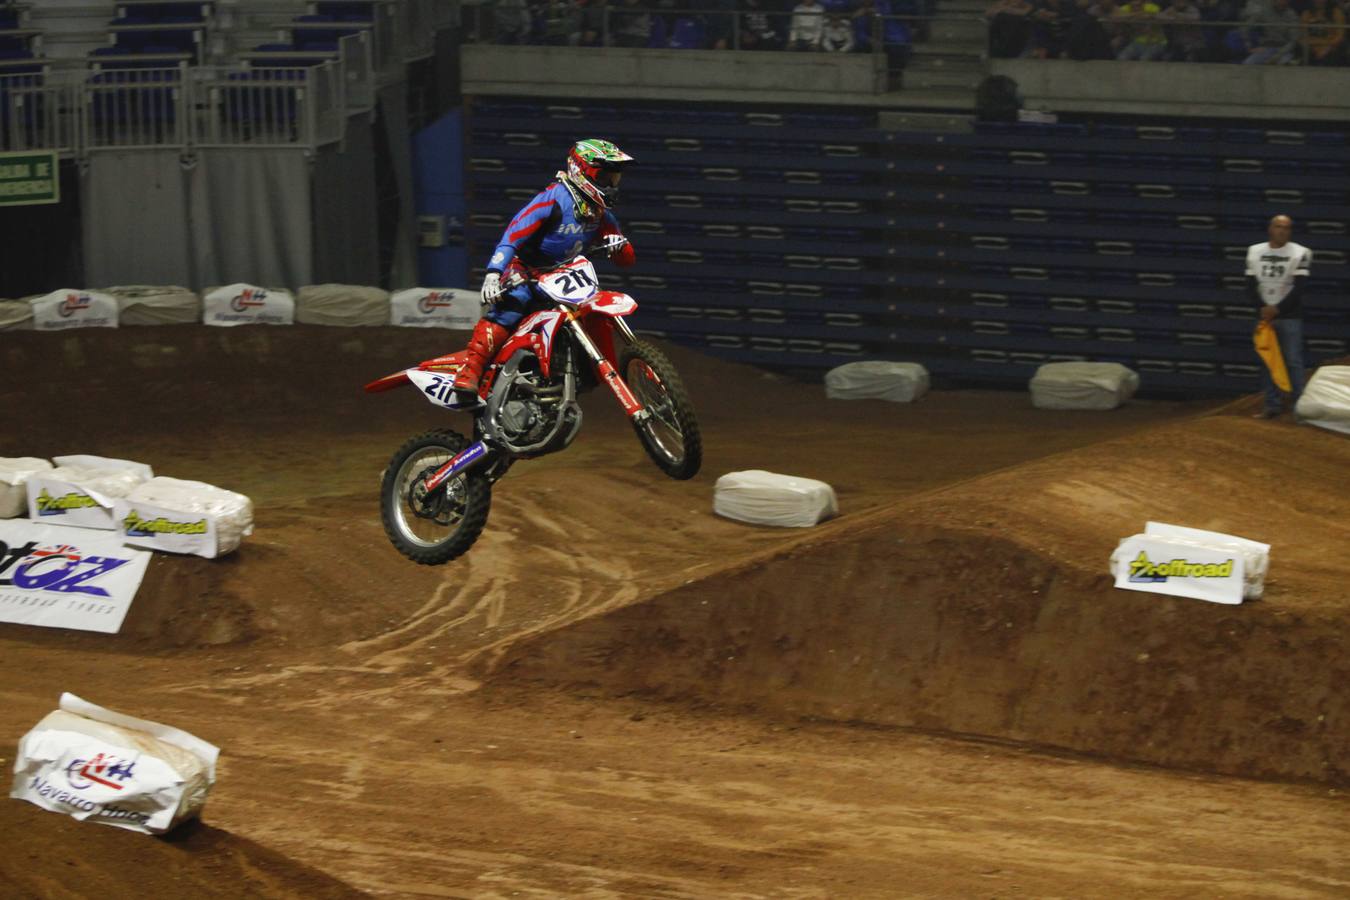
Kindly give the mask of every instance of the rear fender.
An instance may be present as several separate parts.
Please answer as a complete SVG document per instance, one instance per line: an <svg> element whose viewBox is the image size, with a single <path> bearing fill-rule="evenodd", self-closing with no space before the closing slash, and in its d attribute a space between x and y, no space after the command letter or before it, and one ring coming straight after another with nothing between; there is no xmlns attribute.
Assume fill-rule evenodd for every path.
<svg viewBox="0 0 1350 900"><path fill-rule="evenodd" d="M416 367L416 371L434 372L451 375L455 374L463 363L467 351L463 350L424 361ZM369 383L364 386L365 392L372 393L383 392L412 383L408 374L410 370L403 370L385 376Z"/></svg>

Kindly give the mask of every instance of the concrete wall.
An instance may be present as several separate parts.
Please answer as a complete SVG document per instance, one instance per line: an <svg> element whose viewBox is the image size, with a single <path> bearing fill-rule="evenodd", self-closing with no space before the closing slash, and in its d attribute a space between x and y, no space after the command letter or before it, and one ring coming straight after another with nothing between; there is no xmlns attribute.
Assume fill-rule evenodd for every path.
<svg viewBox="0 0 1350 900"><path fill-rule="evenodd" d="M1060 112L1093 111L1107 113L1350 121L1350 70L1342 69L1186 63L1120 63L1109 61L992 60L991 73L1006 75L1017 81L1028 107Z"/></svg>
<svg viewBox="0 0 1350 900"><path fill-rule="evenodd" d="M771 53L742 51L653 50L646 49L468 45L462 48L463 91L467 94L511 94L535 96L573 96L584 90L590 97L633 98L714 101L872 104L885 89L885 60L880 55L846 54Z"/></svg>

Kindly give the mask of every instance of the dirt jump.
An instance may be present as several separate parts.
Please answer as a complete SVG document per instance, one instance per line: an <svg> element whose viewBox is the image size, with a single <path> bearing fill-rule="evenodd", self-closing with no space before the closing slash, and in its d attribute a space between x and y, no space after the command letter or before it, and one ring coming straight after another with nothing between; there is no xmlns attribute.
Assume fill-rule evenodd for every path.
<svg viewBox="0 0 1350 900"><path fill-rule="evenodd" d="M585 397L582 433L567 452L518 464L495 488L489 526L469 554L442 567L413 566L388 544L379 521L378 486L388 455L411 433L458 423L408 391L366 396L363 382L459 346L463 334L388 328L166 326L58 334L8 332L0 345L0 456L104 455L149 463L158 474L210 482L252 497L257 528L236 553L217 560L156 555L118 635L0 624L0 766L12 767L17 742L68 690L104 706L182 727L222 747L218 779L201 819L161 839L71 820L13 799L0 804L0 895L7 897L1142 897L1342 897L1350 895L1350 553L1350 440L1288 419L1254 420L1255 404L1137 400L1109 413L1034 410L1026 393L937 389L914 404L826 400L823 388L665 345L697 407L706 446L703 472L689 483L664 479L608 397ZM1273 545L1263 598L1234 607L1114 589L1106 564L1112 549L1151 520L1229 532ZM809 530L753 527L712 514L713 483L721 473L754 468L820 479L835 487L841 515Z"/></svg>

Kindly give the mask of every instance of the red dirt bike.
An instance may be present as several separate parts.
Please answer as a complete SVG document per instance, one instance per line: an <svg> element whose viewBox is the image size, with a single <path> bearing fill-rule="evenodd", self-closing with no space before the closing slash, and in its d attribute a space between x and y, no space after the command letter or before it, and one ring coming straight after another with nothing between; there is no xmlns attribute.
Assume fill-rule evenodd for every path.
<svg viewBox="0 0 1350 900"><path fill-rule="evenodd" d="M466 356L464 351L436 358L365 385L366 392L382 392L408 383L417 386L432 404L473 415L473 441L450 429L437 429L413 437L395 452L383 475L380 507L386 534L401 554L422 565L444 564L470 549L487 522L492 486L515 461L561 451L573 441L583 421L577 393L600 384L608 387L626 412L651 460L672 479L691 479L701 466L701 437L693 409L676 370L660 351L638 339L623 318L636 311L637 303L625 293L599 290L594 268L584 256L577 256L550 270L532 270L503 281L505 291L528 282L536 294L548 299L552 307L525 317L485 370L478 395L466 400L452 390L453 381Z"/></svg>

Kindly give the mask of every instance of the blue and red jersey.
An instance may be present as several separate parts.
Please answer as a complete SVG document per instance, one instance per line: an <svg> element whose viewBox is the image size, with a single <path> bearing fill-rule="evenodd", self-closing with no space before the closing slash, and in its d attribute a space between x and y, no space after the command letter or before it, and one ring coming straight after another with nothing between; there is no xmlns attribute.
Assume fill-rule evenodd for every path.
<svg viewBox="0 0 1350 900"><path fill-rule="evenodd" d="M609 235L622 234L618 221L608 210L597 220L588 220L577 216L575 200L562 182L554 182L525 205L508 224L487 266L489 272L505 273L513 264L539 268L547 267L589 249ZM630 244L626 245L611 258L620 266L631 266L636 256Z"/></svg>

